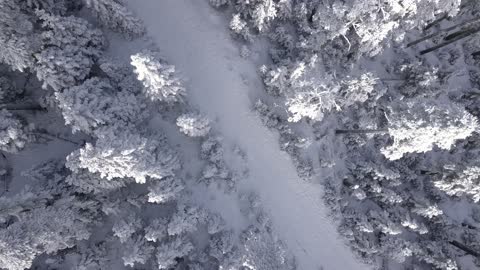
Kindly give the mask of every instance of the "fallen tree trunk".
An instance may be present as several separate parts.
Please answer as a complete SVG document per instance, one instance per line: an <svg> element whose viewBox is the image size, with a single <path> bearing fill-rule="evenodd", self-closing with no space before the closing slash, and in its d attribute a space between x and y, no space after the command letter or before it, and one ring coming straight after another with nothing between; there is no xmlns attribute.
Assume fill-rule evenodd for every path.
<svg viewBox="0 0 480 270"><path fill-rule="evenodd" d="M476 257L480 258L480 253L465 245L455 240L451 240L453 241L449 241L450 244L462 250L468 254L469 254Z"/></svg>
<svg viewBox="0 0 480 270"><path fill-rule="evenodd" d="M75 141L61 136L59 135L52 134L48 132L44 131L39 131L35 132L31 132L26 134L36 136L46 139L56 139L64 141L75 145L81 146L85 143L77 142Z"/></svg>
<svg viewBox="0 0 480 270"><path fill-rule="evenodd" d="M30 104L0 104L0 109L4 109L12 111L46 111L46 109L38 105Z"/></svg>
<svg viewBox="0 0 480 270"><path fill-rule="evenodd" d="M445 42L433 47L427 49L420 52L420 55L423 55L432 52L448 45L465 38L480 31L480 27L478 28L470 29L458 34L453 38Z"/></svg>
<svg viewBox="0 0 480 270"><path fill-rule="evenodd" d="M440 22L448 18L448 14L444 14L443 16L433 21L425 26L424 30L427 30Z"/></svg>
<svg viewBox="0 0 480 270"><path fill-rule="evenodd" d="M350 130L341 129L337 129L336 131L335 129L335 134L361 134L378 133L388 133L388 131L387 129L371 130L358 129Z"/></svg>
<svg viewBox="0 0 480 270"><path fill-rule="evenodd" d="M439 30L439 31L426 36L419 39L411 42L407 44L407 48L415 45L444 33L454 30L454 29L479 22L480 22L480 18L476 18L469 20L455 25L444 29Z"/></svg>

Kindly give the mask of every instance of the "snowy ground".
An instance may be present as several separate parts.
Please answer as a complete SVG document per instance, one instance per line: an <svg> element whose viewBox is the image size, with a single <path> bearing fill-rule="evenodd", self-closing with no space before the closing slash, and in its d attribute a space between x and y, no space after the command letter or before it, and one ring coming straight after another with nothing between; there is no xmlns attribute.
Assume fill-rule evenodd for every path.
<svg viewBox="0 0 480 270"><path fill-rule="evenodd" d="M254 191L260 196L263 207L271 217L275 231L297 258L299 269L316 270L322 267L326 270L365 269L368 268L357 261L338 235L335 226L327 216L327 209L322 203L320 186L311 184L301 180L287 154L279 150L277 136L263 126L259 119L250 111L251 101L248 94L254 91L262 91L262 84L256 73L257 67L239 56L237 45L231 40L225 19L210 8L207 1L191 0L146 0L140 1L130 0L130 6L146 23L149 33L156 42L166 60L177 67L178 71L188 80L189 97L193 104L217 121L217 128L225 138L225 144L232 146L237 145L246 153L250 173L248 179L242 179L239 183L239 191Z"/></svg>

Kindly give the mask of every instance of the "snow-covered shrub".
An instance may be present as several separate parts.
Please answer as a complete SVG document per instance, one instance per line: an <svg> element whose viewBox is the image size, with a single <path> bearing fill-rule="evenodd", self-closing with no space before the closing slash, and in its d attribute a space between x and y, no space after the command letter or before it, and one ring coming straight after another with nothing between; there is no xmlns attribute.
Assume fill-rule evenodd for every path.
<svg viewBox="0 0 480 270"><path fill-rule="evenodd" d="M207 137L202 143L201 148L201 158L205 160L207 160L214 163L219 163L223 161L223 157L224 151L221 143L220 138L211 137Z"/></svg>
<svg viewBox="0 0 480 270"><path fill-rule="evenodd" d="M213 234L219 233L225 230L226 228L226 223L225 221L220 215L212 213L209 213L208 217L207 218L207 230L210 235L215 235Z"/></svg>
<svg viewBox="0 0 480 270"><path fill-rule="evenodd" d="M12 102L14 102L21 97L22 94L24 94L24 89L21 87L16 87L13 82L15 80L9 76L2 76L0 73L0 101L4 104Z"/></svg>
<svg viewBox="0 0 480 270"><path fill-rule="evenodd" d="M151 222L145 229L145 238L147 241L154 242L160 241L164 238L168 236L167 232L167 228L168 220L164 218L158 218L151 221Z"/></svg>
<svg viewBox="0 0 480 270"><path fill-rule="evenodd" d="M245 40L249 41L252 39L251 34L249 28L247 24L241 17L239 14L234 14L230 22L229 26L232 31L238 36L244 39Z"/></svg>
<svg viewBox="0 0 480 270"><path fill-rule="evenodd" d="M156 252L156 257L159 270L166 269L170 269L177 264L177 259L185 256L189 254L194 248L191 242L184 236L182 237L176 237L172 238L168 241L162 243L157 247Z"/></svg>
<svg viewBox="0 0 480 270"><path fill-rule="evenodd" d="M210 5L214 6L212 7L218 8L224 6L228 3L228 0L209 0Z"/></svg>
<svg viewBox="0 0 480 270"><path fill-rule="evenodd" d="M11 113L4 109L0 111L0 150L8 152L15 152L23 148L28 141L29 137L26 132L26 129L20 121L14 117Z"/></svg>
<svg viewBox="0 0 480 270"><path fill-rule="evenodd" d="M141 220L137 217L138 216L132 215L127 216L127 217L116 222L113 227L112 230L115 236L118 237L121 243L124 243L131 238L133 234L140 230L143 226Z"/></svg>
<svg viewBox="0 0 480 270"><path fill-rule="evenodd" d="M287 92L288 88L291 86L290 77L289 71L287 67L283 66L268 69L265 65L261 69L263 75L263 79L266 89L269 94L274 96L281 95Z"/></svg>
<svg viewBox="0 0 480 270"><path fill-rule="evenodd" d="M411 97L417 95L426 96L439 91L439 80L438 68L433 68L425 63L419 62L415 62L413 63L400 66L398 71L405 80L399 87L399 91L407 97Z"/></svg>
<svg viewBox="0 0 480 270"><path fill-rule="evenodd" d="M276 113L272 112L271 108L261 100L258 100L255 104L255 110L257 111L261 118L262 123L269 128L278 128L281 124L281 120L279 116Z"/></svg>
<svg viewBox="0 0 480 270"><path fill-rule="evenodd" d="M201 137L205 136L209 133L210 129L210 122L208 118L199 114L194 114L185 114L178 117L176 123L179 128L181 132L188 136L193 137Z"/></svg>
<svg viewBox="0 0 480 270"><path fill-rule="evenodd" d="M443 214L443 211L436 205L417 205L412 211L412 212L424 217L431 218L439 216Z"/></svg>
<svg viewBox="0 0 480 270"><path fill-rule="evenodd" d="M291 257L290 259L288 253L285 249L273 236L266 231L250 227L242 234L241 239L245 252L242 258L243 264L248 266L253 269L268 269L291 270L295 268Z"/></svg>
<svg viewBox="0 0 480 270"><path fill-rule="evenodd" d="M199 223L204 223L207 217L206 212L202 209L192 206L188 206L184 204L180 204L182 205L178 205L177 210L169 222L167 228L168 235L172 236L179 235L186 233L192 232L196 230Z"/></svg>
<svg viewBox="0 0 480 270"><path fill-rule="evenodd" d="M209 255L215 258L219 261L221 267L223 267L226 269L238 269L241 264L241 255L239 251L236 247L235 241L236 241L235 237L231 231L223 231L223 232L213 235L209 243L208 251Z"/></svg>
<svg viewBox="0 0 480 270"><path fill-rule="evenodd" d="M184 185L182 181L176 177L171 176L160 179L155 179L153 183L152 182L148 189L149 190L148 197L148 202L162 204L173 200L177 198L178 194L184 189Z"/></svg>
<svg viewBox="0 0 480 270"><path fill-rule="evenodd" d="M145 264L151 257L153 253L155 248L141 236L130 238L123 244L124 249L122 259L125 266L129 266L134 267L135 264Z"/></svg>
<svg viewBox="0 0 480 270"><path fill-rule="evenodd" d="M221 143L220 138L209 137L201 144L201 158L207 161L207 163L202 170L202 176L201 180L206 182L215 181L219 181L218 184L226 184L228 189L232 189L234 187L234 183L231 170L229 168L224 159L223 153L224 153L223 147Z"/></svg>

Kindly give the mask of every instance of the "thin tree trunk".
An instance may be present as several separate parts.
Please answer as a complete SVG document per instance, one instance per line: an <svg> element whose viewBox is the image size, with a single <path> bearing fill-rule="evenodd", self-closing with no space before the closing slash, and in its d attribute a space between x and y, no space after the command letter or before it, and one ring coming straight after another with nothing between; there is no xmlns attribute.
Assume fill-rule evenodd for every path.
<svg viewBox="0 0 480 270"><path fill-rule="evenodd" d="M405 81L405 79L401 78L380 78L380 81L386 82L391 81Z"/></svg>
<svg viewBox="0 0 480 270"><path fill-rule="evenodd" d="M427 30L440 22L448 18L448 14L444 14L443 16L435 20L428 24L427 25L424 29L425 30Z"/></svg>
<svg viewBox="0 0 480 270"><path fill-rule="evenodd" d="M458 31L457 31L450 34L444 37L444 40L447 41L453 40L457 38L461 37L467 33L468 33L474 29L463 29Z"/></svg>
<svg viewBox="0 0 480 270"><path fill-rule="evenodd" d="M5 173L0 176L0 178L3 182L3 190L1 194L2 195L7 192L9 191L8 184L11 172L11 167L6 156L3 152L0 152L1 157L4 159L5 163L5 168L2 169L6 170Z"/></svg>
<svg viewBox="0 0 480 270"><path fill-rule="evenodd" d="M23 84L23 89L26 89L27 86L30 81L32 75L31 73L27 73L27 77L25 79L24 86Z"/></svg>
<svg viewBox="0 0 480 270"><path fill-rule="evenodd" d="M4 109L12 111L46 111L46 109L38 105L28 104L0 104L0 109Z"/></svg>
<svg viewBox="0 0 480 270"><path fill-rule="evenodd" d="M480 22L480 18L476 18L469 20L455 25L444 29L439 30L439 31L426 36L417 40L411 42L407 44L407 48L422 42L429 39L437 36L443 33L445 33L453 30L459 27L466 26L464 25L472 24L478 22Z"/></svg>
<svg viewBox="0 0 480 270"><path fill-rule="evenodd" d="M461 33L460 34L455 36L454 38L447 41L438 45L425 50L421 50L420 55L423 55L429 53L446 46L460 40L465 38L478 32L480 32L480 28L473 28L475 29L470 29Z"/></svg>
<svg viewBox="0 0 480 270"><path fill-rule="evenodd" d="M83 145L83 143L77 142L61 136L57 135L51 134L45 131L42 131L38 132L32 132L27 134L37 136L47 139L49 138L52 139L57 139L74 144L79 146Z"/></svg>
<svg viewBox="0 0 480 270"><path fill-rule="evenodd" d="M478 230L479 228L473 225L469 224L465 222L462 222L461 225L470 229L474 230Z"/></svg>
<svg viewBox="0 0 480 270"><path fill-rule="evenodd" d="M476 57L480 56L480 51L477 51L471 54L473 56L471 57Z"/></svg>
<svg viewBox="0 0 480 270"><path fill-rule="evenodd" d="M339 134L361 134L378 133L388 133L388 131L387 129L371 130L360 129L350 130L338 129L334 131L336 132L334 133Z"/></svg>
<svg viewBox="0 0 480 270"><path fill-rule="evenodd" d="M464 93L467 94L476 96L480 95L480 92L472 91L468 91Z"/></svg>
<svg viewBox="0 0 480 270"><path fill-rule="evenodd" d="M455 240L451 240L453 241L449 241L450 244L462 250L468 254L469 254L478 258L480 258L480 253L465 245Z"/></svg>

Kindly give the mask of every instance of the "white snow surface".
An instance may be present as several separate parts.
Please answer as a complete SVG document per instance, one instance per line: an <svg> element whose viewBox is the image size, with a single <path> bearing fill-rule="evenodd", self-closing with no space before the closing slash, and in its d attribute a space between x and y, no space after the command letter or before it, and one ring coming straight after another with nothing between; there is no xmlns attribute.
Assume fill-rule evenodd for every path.
<svg viewBox="0 0 480 270"><path fill-rule="evenodd" d="M217 120L217 129L222 135L226 144L239 146L247 155L250 172L249 177L238 182L239 190L253 190L260 196L262 206L271 217L275 232L297 259L298 269L311 270L346 270L369 269L358 261L339 236L333 223L328 216L328 209L323 205L321 187L300 179L288 155L280 150L277 136L263 126L260 120L251 110L251 102L248 96L254 91L263 91L261 81L256 72L257 68L253 63L239 57L238 47L231 38L227 28L228 22L211 8L206 0L129 0L128 4L146 24L149 34L158 45L162 54L169 63L175 65L177 70L188 79L186 84L190 101L210 117Z"/></svg>

